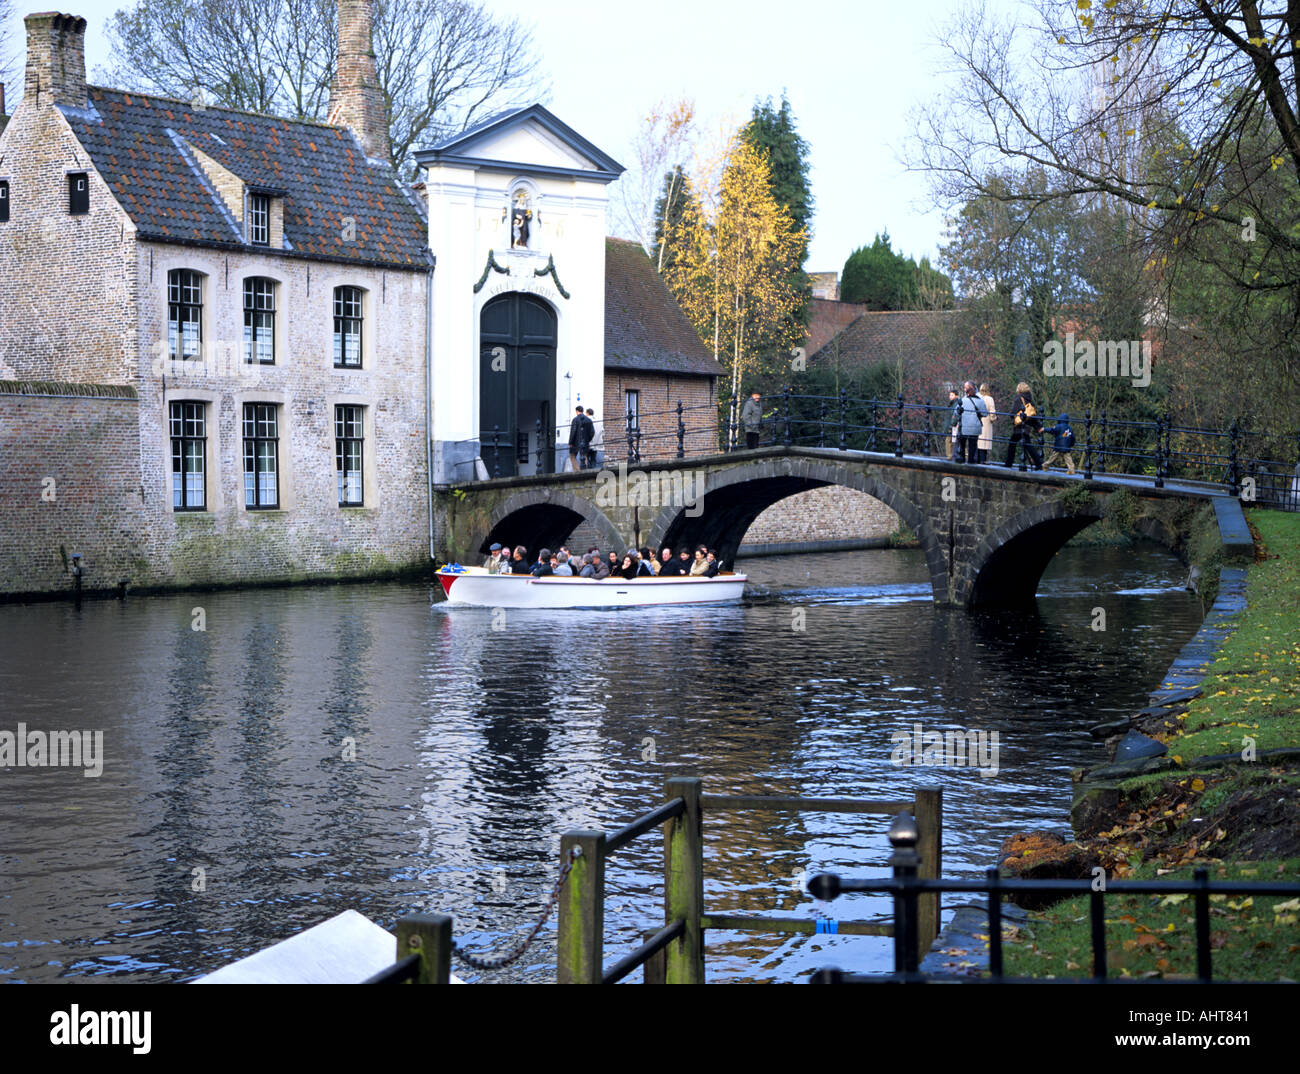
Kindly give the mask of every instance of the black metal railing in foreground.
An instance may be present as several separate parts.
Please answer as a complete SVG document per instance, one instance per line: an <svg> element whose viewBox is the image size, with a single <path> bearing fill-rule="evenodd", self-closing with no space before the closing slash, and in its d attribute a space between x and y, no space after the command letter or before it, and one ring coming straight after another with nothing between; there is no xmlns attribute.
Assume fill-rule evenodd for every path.
<svg viewBox="0 0 1300 1074"><path fill-rule="evenodd" d="M604 423L601 443L573 464L590 470L596 464L635 463L748 450L751 431L755 447L794 446L951 458L955 451L951 435L953 409L949 405L907 401L901 396L888 400L798 394L788 389L764 403L763 419L754 430L746 430L736 410L720 414L717 404L677 404L660 411L629 412ZM1088 479L1098 473L1146 476L1157 489L1172 479L1219 484L1249 503L1300 511L1300 435L1270 434L1247 430L1237 421L1225 431L1176 424L1168 414L1146 423L1117 419L1106 412L1086 410L1069 424L1076 440L1069 452L1078 472ZM1053 436L1010 437L1012 414L997 411L986 462L1017 466L1022 472L1040 464L1055 449ZM516 447L499 428L482 432L478 442L484 470L490 479L513 471ZM533 453L538 472L548 472L551 447ZM554 429L556 452L567 451L567 425ZM1056 416L1043 416L1045 427L1055 426ZM540 426L536 431L538 444L545 442Z"/></svg>
<svg viewBox="0 0 1300 1074"><path fill-rule="evenodd" d="M834 969L822 969L813 975L810 983L921 983L938 980L978 983L1048 983L1111 982L1133 979L1107 977L1105 897L1126 894L1193 895L1197 962L1195 983L1208 983L1213 979L1210 922L1211 895L1300 896L1300 882L1210 882L1206 868L1195 869L1193 881L1107 881L1100 887L1090 879L1034 880L1002 878L996 868L988 869L984 880L926 879L918 876L917 827L911 816L902 813L891 827L889 837L895 851L887 863L893 867L893 877L881 880L845 880L835 874L820 874L808 880L808 891L816 898L828 901L849 893L892 894L894 905L894 973L874 975L850 974ZM1003 975L1002 897L1019 892L1088 895L1093 974L1091 978L1014 978ZM917 936L918 901L923 895L964 892L988 896L989 977L924 974L919 971ZM1192 979L1143 979L1148 982L1185 983Z"/></svg>

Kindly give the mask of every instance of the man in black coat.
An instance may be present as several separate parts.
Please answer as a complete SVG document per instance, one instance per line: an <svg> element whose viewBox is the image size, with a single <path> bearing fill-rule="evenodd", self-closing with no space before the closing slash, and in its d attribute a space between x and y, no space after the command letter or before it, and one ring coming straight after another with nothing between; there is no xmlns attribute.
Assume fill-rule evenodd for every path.
<svg viewBox="0 0 1300 1074"><path fill-rule="evenodd" d="M571 422L570 434L568 442L570 456L575 470L585 468L587 448L594 433L594 424L587 419L581 406L578 406Z"/></svg>
<svg viewBox="0 0 1300 1074"><path fill-rule="evenodd" d="M681 561L673 557L669 548L662 549L662 562L659 571L658 577L673 577L681 575L683 572Z"/></svg>

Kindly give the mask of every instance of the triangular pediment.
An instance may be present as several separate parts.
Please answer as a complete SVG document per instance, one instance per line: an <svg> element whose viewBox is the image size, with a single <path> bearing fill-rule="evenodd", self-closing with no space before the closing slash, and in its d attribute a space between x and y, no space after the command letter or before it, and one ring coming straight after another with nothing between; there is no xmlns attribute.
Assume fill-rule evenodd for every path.
<svg viewBox="0 0 1300 1074"><path fill-rule="evenodd" d="M498 114L463 132L415 154L420 164L431 165L440 163L502 168L514 171L564 175L608 182L618 177L626 169L611 157L583 138L539 104Z"/></svg>

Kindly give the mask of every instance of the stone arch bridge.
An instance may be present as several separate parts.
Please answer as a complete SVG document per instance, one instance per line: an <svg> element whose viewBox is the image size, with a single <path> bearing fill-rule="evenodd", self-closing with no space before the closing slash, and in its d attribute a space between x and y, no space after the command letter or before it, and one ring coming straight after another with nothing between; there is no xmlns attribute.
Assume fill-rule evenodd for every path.
<svg viewBox="0 0 1300 1074"><path fill-rule="evenodd" d="M583 522L598 532L604 550L704 544L717 549L723 562L733 561L747 528L768 507L786 497L818 487L837 485L858 490L890 506L916 535L927 562L936 604L960 606L1015 604L1032 600L1046 565L1070 538L1101 518L1107 497L1123 487L1145 499L1232 500L1219 487L1183 481L1155 489L1150 478L1101 474L1088 481L1056 471L1024 473L998 465L962 465L938 458L798 447L775 447L736 453L634 464L630 468L479 481L454 487L442 495L441 558L478 563L492 544L559 548ZM1178 551L1183 536L1148 518L1139 526L1150 536Z"/></svg>

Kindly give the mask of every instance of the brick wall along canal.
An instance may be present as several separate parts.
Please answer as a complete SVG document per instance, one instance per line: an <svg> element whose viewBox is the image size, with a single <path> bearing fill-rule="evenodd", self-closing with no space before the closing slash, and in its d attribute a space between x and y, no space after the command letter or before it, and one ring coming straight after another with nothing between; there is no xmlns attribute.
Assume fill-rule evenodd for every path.
<svg viewBox="0 0 1300 1074"><path fill-rule="evenodd" d="M0 769L0 981L50 981L64 977L178 982L229 962L351 906L387 926L419 906L454 913L458 939L498 949L532 923L555 871L560 833L573 828L616 828L659 801L665 774L700 774L707 791L896 798L929 783L945 788L945 873L971 875L990 863L1004 834L1025 827L1067 825L1070 767L1103 759L1085 727L1138 706L1201 619L1197 600L1179 589L1185 569L1157 547L1066 550L1054 561L1040 591L1037 618L935 610L920 553L888 551L749 560L753 598L737 608L510 614L495 632L491 611L431 606L428 586L394 584L175 596L114 602L0 607L1 729L103 730L105 760L98 779L71 768ZM810 914L813 903L790 880L801 869L858 872L888 856L884 817L743 813L706 822L707 908ZM709 979L792 980L825 963L856 970L889 969L890 941L868 937L708 934ZM662 923L661 840L646 837L612 860L607 880L606 958L635 946L645 928ZM900 731L997 730L1000 772L892 765ZM554 974L553 921L520 965L493 979L546 981ZM883 905L842 900L838 916L872 917ZM1106 632L1091 630L1095 607L1106 608Z"/></svg>

